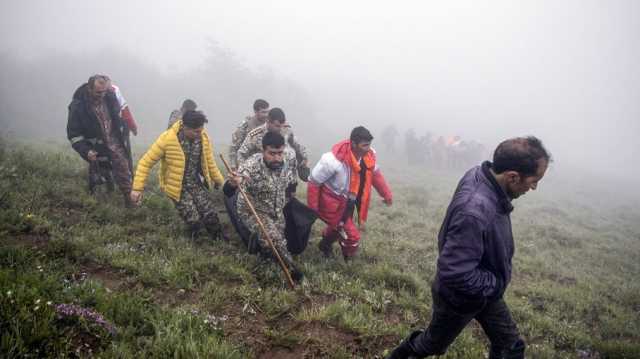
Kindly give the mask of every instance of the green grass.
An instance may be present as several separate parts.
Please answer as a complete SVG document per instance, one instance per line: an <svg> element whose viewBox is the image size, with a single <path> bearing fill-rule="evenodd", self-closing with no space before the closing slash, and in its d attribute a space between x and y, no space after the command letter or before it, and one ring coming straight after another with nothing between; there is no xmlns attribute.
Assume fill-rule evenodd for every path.
<svg viewBox="0 0 640 359"><path fill-rule="evenodd" d="M383 355L411 331L427 324L431 312L430 282L434 276L437 253L437 232L459 174L438 173L417 168L383 167L394 190L394 206L387 208L375 197L358 259L346 265L341 259L325 259L316 247L322 224L314 227L312 243L298 259L306 274L306 281L294 291L289 290L276 264L247 254L236 236L229 243L208 241L204 236L195 243L182 237L182 224L171 202L159 192L153 175L141 208L124 210L119 193L91 196L85 190L85 166L68 147L11 144L11 150L0 142L0 351L8 357L37 356L60 357L83 355L120 358L138 357L217 358L272 357L300 357L367 358ZM512 217L517 249L514 261L514 277L505 297L528 344L529 358L572 358L582 355L604 358L640 358L640 238L640 209L632 199L618 200L583 195L585 188L572 188L550 178L547 185L517 201ZM74 303L100 313L118 329L113 337L84 321L62 322L55 316L55 304ZM481 357L487 353L487 340L478 325L469 325L443 358ZM228 225L225 213L219 216ZM306 196L302 187L298 196ZM213 194L220 201L221 192Z"/></svg>

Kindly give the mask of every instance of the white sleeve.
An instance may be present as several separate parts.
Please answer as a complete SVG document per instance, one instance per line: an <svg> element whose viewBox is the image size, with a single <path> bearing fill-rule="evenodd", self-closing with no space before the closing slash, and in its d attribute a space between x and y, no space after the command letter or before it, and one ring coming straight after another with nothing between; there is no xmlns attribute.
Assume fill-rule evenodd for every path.
<svg viewBox="0 0 640 359"><path fill-rule="evenodd" d="M118 86L114 85L112 85L112 87L120 107L120 110L125 109L123 108L127 107L127 103Z"/></svg>
<svg viewBox="0 0 640 359"><path fill-rule="evenodd" d="M332 152L328 152L323 154L319 161L314 167L311 172L310 176L310 180L319 185L323 184L332 177L333 177L337 170L336 163L339 165L339 163L335 157Z"/></svg>

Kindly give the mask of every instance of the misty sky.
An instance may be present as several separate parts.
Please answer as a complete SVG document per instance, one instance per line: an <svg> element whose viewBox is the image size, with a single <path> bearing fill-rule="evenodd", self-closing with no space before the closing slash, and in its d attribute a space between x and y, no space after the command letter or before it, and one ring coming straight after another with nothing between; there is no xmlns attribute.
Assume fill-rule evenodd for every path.
<svg viewBox="0 0 640 359"><path fill-rule="evenodd" d="M565 165L601 168L623 174L639 173L637 164L640 153L640 1L383 1L170 1L41 1L4 1L0 6L0 40L3 50L28 59L49 54L68 53L79 54L111 47L129 52L166 72L182 71L202 64L211 40L232 52L250 68L278 73L306 89L314 103L312 119L333 127L344 126L345 135L354 124L365 124L378 131L389 123L444 135L455 134L478 139L492 147L501 139L530 133L542 138L556 158L556 166Z"/></svg>

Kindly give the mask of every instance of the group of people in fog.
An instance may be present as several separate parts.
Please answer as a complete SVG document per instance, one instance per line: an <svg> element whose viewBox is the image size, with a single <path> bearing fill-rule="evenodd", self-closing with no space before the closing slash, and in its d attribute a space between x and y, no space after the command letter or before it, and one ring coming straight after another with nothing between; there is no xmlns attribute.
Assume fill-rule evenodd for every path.
<svg viewBox="0 0 640 359"><path fill-rule="evenodd" d="M366 221L374 189L388 207L393 204L393 194L379 166L371 132L364 125L344 130L345 138L332 146L312 165L309 152L294 133L284 111L262 99L254 101L252 115L245 118L231 135L227 179L223 177L216 159L214 146L205 128L209 120L192 99L185 100L180 108L171 114L168 126L134 166L128 134L137 132L137 126L119 88L106 75L94 75L75 91L69 109L67 136L72 146L89 165L89 190L93 192L99 183L116 184L123 195L125 207L141 206L146 183L152 168L159 162L159 187L173 203L185 225L185 237L194 241L204 230L211 240L227 240L229 236L224 230L218 217L218 207L211 190L222 189L223 200L232 203L226 210L232 220L237 221L249 232L248 251L269 258L280 258L297 283L305 279L301 268L287 248L285 206L296 199L297 187L304 182L307 187L306 206L327 224L318 243L321 254L330 258L335 256L333 245L337 242L345 262L351 262L358 254L362 227ZM540 140L532 136L511 138L500 143L493 153L493 161L482 161L483 145L455 138L447 139L407 134L405 140L411 163L429 163L445 168L470 167L458 184L439 232L437 270L432 286L432 317L428 327L413 332L390 354L389 358L416 358L442 354L470 321L476 318L491 341L489 358L524 358L525 346L503 296L510 281L514 243L510 217L513 207L512 201L530 190L535 190L552 159ZM393 150L397 129L391 127L383 132L382 138L388 150ZM238 196L239 189L247 196Z"/></svg>
<svg viewBox="0 0 640 359"><path fill-rule="evenodd" d="M430 132L427 132L423 135L419 136L414 129L408 129L401 138L400 133L395 125L390 125L382 130L382 141L387 151L395 153L404 151L409 165L424 166L440 170L463 170L481 161L487 155L485 146L476 140L467 140L458 135L450 136L437 136Z"/></svg>

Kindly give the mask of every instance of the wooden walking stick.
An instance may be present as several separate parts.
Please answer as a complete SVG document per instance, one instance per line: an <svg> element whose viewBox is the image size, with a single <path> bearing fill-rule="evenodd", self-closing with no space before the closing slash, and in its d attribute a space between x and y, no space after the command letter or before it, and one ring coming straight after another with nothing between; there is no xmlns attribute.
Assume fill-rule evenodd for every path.
<svg viewBox="0 0 640 359"><path fill-rule="evenodd" d="M285 274L289 285L291 289L295 289L295 285L289 272L279 253L274 245L261 220L243 188L238 184L238 188L249 208L258 223L260 228L272 251ZM220 157L226 169L229 176L232 172L222 153Z"/></svg>

